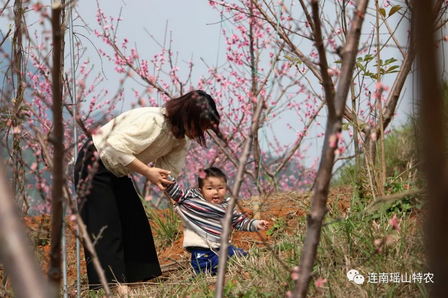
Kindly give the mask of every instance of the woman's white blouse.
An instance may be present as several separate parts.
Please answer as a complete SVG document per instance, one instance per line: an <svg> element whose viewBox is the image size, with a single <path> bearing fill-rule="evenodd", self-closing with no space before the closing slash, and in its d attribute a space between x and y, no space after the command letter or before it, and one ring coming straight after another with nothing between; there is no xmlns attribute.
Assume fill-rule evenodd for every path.
<svg viewBox="0 0 448 298"><path fill-rule="evenodd" d="M92 140L100 155L100 157L105 167L114 174L119 177L130 174L132 171L125 166L130 163L136 158L146 164L151 162L155 162L155 166L172 172L171 175L177 178L184 165L187 151L189 143L186 138L176 139L171 132L171 125L164 116L165 109L160 107L146 107L131 110L123 113L106 124L92 136Z"/></svg>

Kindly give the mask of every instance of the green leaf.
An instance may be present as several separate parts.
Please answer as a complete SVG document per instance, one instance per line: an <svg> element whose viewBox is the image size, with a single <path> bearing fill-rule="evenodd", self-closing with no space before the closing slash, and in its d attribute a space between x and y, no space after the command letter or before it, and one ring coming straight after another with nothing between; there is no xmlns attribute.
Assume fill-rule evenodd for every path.
<svg viewBox="0 0 448 298"><path fill-rule="evenodd" d="M362 64L358 62L356 64L358 68L360 68L364 73L366 70Z"/></svg>
<svg viewBox="0 0 448 298"><path fill-rule="evenodd" d="M349 124L347 123L343 123L342 128L343 131L347 131L349 127Z"/></svg>
<svg viewBox="0 0 448 298"><path fill-rule="evenodd" d="M337 60L333 62L335 63L339 64L343 62L341 60Z"/></svg>
<svg viewBox="0 0 448 298"><path fill-rule="evenodd" d="M302 61L299 59L295 57L292 57L288 55L283 56L290 61L294 63L299 63L300 65Z"/></svg>
<svg viewBox="0 0 448 298"><path fill-rule="evenodd" d="M375 73L370 72L366 72L365 75L372 78L372 79L377 80L377 74Z"/></svg>
<svg viewBox="0 0 448 298"><path fill-rule="evenodd" d="M395 65L393 66L392 66L388 69L386 73L390 73L395 70L399 68L399 66Z"/></svg>
<svg viewBox="0 0 448 298"><path fill-rule="evenodd" d="M375 56L371 54L369 54L364 57L364 61L367 62L371 61Z"/></svg>
<svg viewBox="0 0 448 298"><path fill-rule="evenodd" d="M388 18L389 17L391 16L400 10L401 8L401 6L399 5L395 5L397 6L392 7L390 11L389 12Z"/></svg>
<svg viewBox="0 0 448 298"><path fill-rule="evenodd" d="M385 65L387 65L394 62L398 61L398 60L394 58L389 58L391 59L387 59L385 62Z"/></svg>
<svg viewBox="0 0 448 298"><path fill-rule="evenodd" d="M384 8L380 8L379 11L383 17L386 17L386 12Z"/></svg>

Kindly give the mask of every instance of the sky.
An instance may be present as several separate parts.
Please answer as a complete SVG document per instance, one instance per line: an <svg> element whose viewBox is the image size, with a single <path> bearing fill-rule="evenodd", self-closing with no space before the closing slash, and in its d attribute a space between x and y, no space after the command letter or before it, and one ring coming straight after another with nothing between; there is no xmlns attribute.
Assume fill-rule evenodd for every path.
<svg viewBox="0 0 448 298"><path fill-rule="evenodd" d="M162 49L157 43L163 43L166 36L166 42L172 39L172 48L178 55L180 70L180 76L186 75L187 64L191 59L196 63L191 77L196 78L208 72L208 66L220 65L225 62L225 44L221 34L222 28L231 28L230 24L222 22L218 12L210 7L206 0L165 0L161 1L147 0L100 0L99 5L104 12L106 16L122 17L118 30L118 41L126 37L129 41L129 47L136 47L144 58L149 60ZM98 47L105 48L104 44L94 36L90 29L86 29L86 25L91 28L99 29L96 19L97 9L96 1L77 1L75 14L81 16L75 19L74 31L86 48L83 60L90 59L94 66L94 72L101 72L105 74L106 80L100 85L114 93L117 89L117 83L123 77L114 71L114 66L100 57L97 52ZM295 133L284 129L286 122L293 122L296 116L292 113L285 113L281 118L275 122L274 131L267 131L266 135L269 140L274 133L282 144L289 144L295 137ZM393 121L395 125L405 122L406 118L412 111L412 81L409 81L404 90L404 99L400 104L397 119ZM134 90L142 90L142 82L138 80L126 80L125 101L120 108L124 111L131 108L131 103L134 99ZM315 135L322 131L323 127L315 127L308 142L311 146L306 163L310 165L316 156L320 155L322 137L316 140ZM384 57L395 57L400 60L400 55L392 49L384 49ZM368 31L374 18L367 18L364 27ZM0 18L0 28L6 28L5 20ZM330 10L323 12L329 15L335 13ZM45 4L50 4L51 0L41 0ZM325 126L325 120L322 116L320 120ZM386 85L391 85L393 81L389 83L385 81ZM398 39L406 38L403 34ZM70 61L67 54L67 64ZM300 9L298 4L295 9Z"/></svg>
<svg viewBox="0 0 448 298"><path fill-rule="evenodd" d="M182 77L182 70L186 69L187 63L192 58L195 62L192 77L198 77L207 73L208 68L201 60L205 61L209 66L219 65L225 62L225 43L221 35L222 28L229 30L232 26L228 23L222 22L218 12L210 7L206 1L190 0L178 0L150 1L135 0L131 1L115 0L100 0L99 5L108 17L121 15L123 19L119 26L119 36L128 38L130 46L134 45L145 58L149 59L161 49L156 42L162 43L165 38L165 32L169 32L167 40L171 37L173 41L172 48L179 53L179 61L184 61L185 69L179 62ZM295 139L295 133L284 128L286 122L294 122L295 114L286 112L274 124L274 130L261 130L262 146L265 146L274 133L282 144L291 144L291 140ZM311 146L308 152L307 165L311 165L316 157L320 155L323 138L318 139L314 137L324 129L326 120L322 116L319 121L324 124L320 127L315 126L311 131L309 141L304 143ZM98 28L96 21L97 6L95 1L80 1L77 7L77 12L82 16L84 21L93 27ZM397 120L393 122L399 125L404 122L411 111L410 99L401 102ZM118 78L112 69L105 71L112 87ZM387 48L384 52L384 57L397 55L397 51ZM365 23L366 30L370 29L372 18ZM89 56L95 59L96 54L89 50ZM132 90L132 83L128 81L127 89ZM404 96L411 96L408 88ZM304 48L305 43L300 50L307 52ZM296 39L297 43L302 45L301 41ZM154 39L149 36L148 32L153 35ZM335 13L330 10L326 14ZM104 65L105 68L111 65ZM299 6L294 7L299 10Z"/></svg>

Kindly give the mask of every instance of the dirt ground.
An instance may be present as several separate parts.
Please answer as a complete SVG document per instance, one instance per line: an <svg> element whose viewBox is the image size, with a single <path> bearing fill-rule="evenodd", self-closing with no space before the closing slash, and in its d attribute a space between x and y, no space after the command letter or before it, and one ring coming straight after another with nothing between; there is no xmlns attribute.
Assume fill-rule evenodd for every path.
<svg viewBox="0 0 448 298"><path fill-rule="evenodd" d="M240 201L240 206L243 212L249 217L253 217L253 210L254 202L259 201L261 219L265 219L272 225L281 220L287 228L283 229L282 233L291 233L297 222L297 217L306 216L309 209L311 194L292 192L284 192L258 198L253 198ZM41 265L43 274L47 273L50 248L50 226L51 218L47 215L33 217L25 217L25 221L35 253L36 258ZM164 249L158 248L158 255L164 276L169 276L171 272L188 265L189 255L182 247L183 239L182 231L179 238L175 240L172 245ZM77 277L76 266L76 234L69 223L66 235L67 251L67 279L69 289L76 289L76 281ZM265 231L260 232L261 238L257 233L243 232L238 231L233 233L231 239L234 246L247 250L251 247L256 246L264 246L263 240L272 244L272 236L268 236ZM329 208L337 201L338 207L342 214L347 212L352 194L352 190L349 186L331 190L329 198ZM83 250L81 245L81 283L84 289L87 283ZM2 280L4 273L0 263L0 280Z"/></svg>

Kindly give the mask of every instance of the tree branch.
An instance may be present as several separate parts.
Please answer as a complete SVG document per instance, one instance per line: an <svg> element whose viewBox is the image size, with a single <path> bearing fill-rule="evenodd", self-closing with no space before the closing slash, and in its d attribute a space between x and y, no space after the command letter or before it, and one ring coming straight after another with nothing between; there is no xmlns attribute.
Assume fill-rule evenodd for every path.
<svg viewBox="0 0 448 298"><path fill-rule="evenodd" d="M14 196L7 182L8 178L4 175L6 172L3 168L3 161L0 161L0 194L1 192L0 201L0 261L3 263L5 271L9 276L14 290L14 294L18 297L34 297L39 298L58 297L58 291L50 294L48 284L43 276L40 268L32 250L29 244L30 240L25 231L25 227L20 218L20 213L15 203Z"/></svg>
<svg viewBox="0 0 448 298"><path fill-rule="evenodd" d="M366 11L368 0L360 0L355 11L350 31L347 37L347 41L342 51L342 65L339 85L334 98L334 112L329 112L327 125L321 161L316 179L316 188L312 199L310 212L307 217L307 232L299 269L299 277L294 290L293 297L306 297L318 248L323 220L327 210L326 204L327 202L332 170L338 138L337 135L341 132L342 126L342 117L344 113L345 103L350 86L355 64L358 48L362 25ZM316 30L321 26L317 10L313 8L313 13ZM332 97L331 93L326 95L328 102ZM317 0L313 0L312 5L317 5ZM327 72L327 69L321 69L322 72Z"/></svg>
<svg viewBox="0 0 448 298"><path fill-rule="evenodd" d="M64 137L63 132L62 101L61 78L61 40L63 37L61 27L61 17L62 5L60 1L52 3L53 54L52 79L52 84L53 102L52 106L53 120L54 125L50 140L53 144L54 149L53 162L52 206L51 244L50 259L50 264L48 272L48 276L54 289L59 289L61 278L61 241L62 231L63 209L62 205L63 199L63 186L65 182L64 175L64 146L63 141Z"/></svg>
<svg viewBox="0 0 448 298"><path fill-rule="evenodd" d="M219 253L218 273L215 291L215 298L222 298L224 288L226 267L229 245L229 239L232 227L232 222L233 210L236 204L235 202L238 198L238 194L243 181L243 176L248 158L250 154L253 140L253 136L257 133L260 119L264 105L264 98L261 96L252 119L252 123L250 131L246 141L242 155L239 160L238 172L236 176L231 198L227 208L226 214L223 223L223 231L221 237L221 243Z"/></svg>

